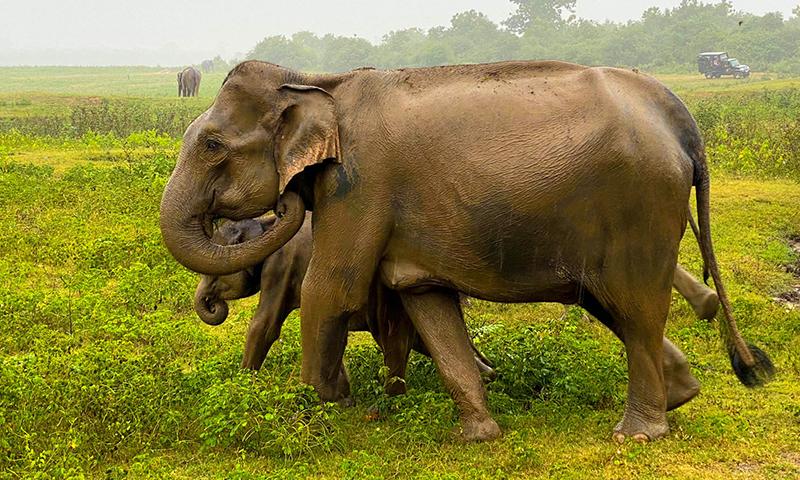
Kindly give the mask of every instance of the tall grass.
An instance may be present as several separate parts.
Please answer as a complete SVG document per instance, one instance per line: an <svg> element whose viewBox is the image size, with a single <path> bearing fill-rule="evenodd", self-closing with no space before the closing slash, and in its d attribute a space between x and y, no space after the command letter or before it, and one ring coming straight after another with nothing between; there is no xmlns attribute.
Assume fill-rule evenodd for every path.
<svg viewBox="0 0 800 480"><path fill-rule="evenodd" d="M158 135L166 135L179 139L187 127L208 105L182 102L177 100L167 100L156 102L122 98L89 98L74 104L69 104L57 115L47 112L31 115L26 114L22 105L0 117L0 134L14 131L28 136L61 139L79 138L88 133L113 134L119 137L123 137L146 131L153 131Z"/></svg>
<svg viewBox="0 0 800 480"><path fill-rule="evenodd" d="M717 171L744 176L763 178L785 177L800 180L800 88L788 89L706 95L686 95L686 103L696 120L706 143L708 157L711 164Z"/></svg>

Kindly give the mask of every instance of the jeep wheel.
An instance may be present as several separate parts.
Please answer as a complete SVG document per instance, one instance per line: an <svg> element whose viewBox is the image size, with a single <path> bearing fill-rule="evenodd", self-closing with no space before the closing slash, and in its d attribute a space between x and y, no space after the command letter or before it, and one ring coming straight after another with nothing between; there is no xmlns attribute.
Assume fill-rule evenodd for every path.
<svg viewBox="0 0 800 480"><path fill-rule="evenodd" d="M744 78L744 75L740 72L735 72L734 74L734 78L736 79L740 79Z"/></svg>
<svg viewBox="0 0 800 480"><path fill-rule="evenodd" d="M706 73L705 76L707 79L711 79L715 77L714 76L712 73Z"/></svg>

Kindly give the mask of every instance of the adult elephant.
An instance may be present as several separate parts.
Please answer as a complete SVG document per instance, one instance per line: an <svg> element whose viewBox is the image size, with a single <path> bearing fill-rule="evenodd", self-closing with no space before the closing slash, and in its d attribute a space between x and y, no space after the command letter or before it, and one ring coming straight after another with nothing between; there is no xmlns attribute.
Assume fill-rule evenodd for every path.
<svg viewBox="0 0 800 480"><path fill-rule="evenodd" d="M214 70L214 65L213 60L208 59L210 60L204 60L201 64L201 66L203 73L208 73Z"/></svg>
<svg viewBox="0 0 800 480"><path fill-rule="evenodd" d="M334 75L309 75L251 60L230 71L213 105L187 128L176 167L161 202L161 229L167 249L187 268L210 275L228 274L256 264L289 240L302 225L306 209L313 210L313 256L302 289L302 377L325 400L343 400L351 394L342 363L349 317L365 306L374 277L397 291L459 408L464 438L474 440L494 439L501 432L487 410L486 395L458 309L458 291L487 300L506 302L551 301L580 304L612 329L626 345L629 374L628 398L623 417L614 429L614 438L651 439L667 435L665 375L688 373L682 353L662 340L679 245L686 226L691 188L696 186L701 252L714 280L727 320L725 338L736 374L748 386L765 382L773 367L764 353L746 344L737 330L712 247L709 221L709 178L704 146L693 118L678 98L658 81L637 72L611 68L590 68L558 62L515 62L388 71L365 69ZM250 219L274 208L283 219L258 239L235 246L216 246L209 238L215 218ZM680 360L678 368L666 368L667 359Z"/></svg>
<svg viewBox="0 0 800 480"><path fill-rule="evenodd" d="M200 71L193 67L187 67L177 75L178 85L179 97L192 97L198 95L201 76Z"/></svg>

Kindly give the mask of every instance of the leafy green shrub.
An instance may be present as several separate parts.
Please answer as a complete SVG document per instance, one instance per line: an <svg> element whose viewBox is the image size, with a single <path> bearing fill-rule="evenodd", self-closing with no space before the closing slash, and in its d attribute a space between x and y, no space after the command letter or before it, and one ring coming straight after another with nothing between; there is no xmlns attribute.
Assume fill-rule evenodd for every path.
<svg viewBox="0 0 800 480"><path fill-rule="evenodd" d="M321 405L311 386L299 384L296 380L280 387L277 379L264 374L249 372L236 372L224 381L212 384L204 389L202 402L198 408L199 414L198 421L204 430L200 435L204 448L226 447L263 454L292 457L318 449L329 451L337 445L337 430L333 421L336 417L336 406Z"/></svg>
<svg viewBox="0 0 800 480"><path fill-rule="evenodd" d="M603 408L618 405L624 394L622 387L626 380L626 365L620 359L619 351L604 352L597 338L582 328L580 309L573 308L565 320L552 320L520 328L496 328L488 338L482 338L478 344L483 353L495 363L497 380L489 384L489 389L494 395L494 402L500 404L504 410L510 410L509 399L513 400L523 407L538 399L552 400L560 403L589 405ZM622 348L616 343L614 349Z"/></svg>
<svg viewBox="0 0 800 480"><path fill-rule="evenodd" d="M24 135L57 139L80 139L89 140L92 136L113 134L118 138L123 138L143 132L154 131L158 136L165 135L174 138L180 138L187 127L206 107L198 104L182 102L178 99L152 101L148 99L87 97L77 103L69 106L64 113L52 115L24 115L0 118L0 134L16 131ZM25 104L20 99L15 105L30 105L30 100Z"/></svg>
<svg viewBox="0 0 800 480"><path fill-rule="evenodd" d="M710 97L686 97L686 103L696 120L706 144L708 157L712 168L730 173L760 177L784 177L800 179L800 129L798 123L800 116L800 90L792 88L777 90L764 90L760 92L732 93Z"/></svg>

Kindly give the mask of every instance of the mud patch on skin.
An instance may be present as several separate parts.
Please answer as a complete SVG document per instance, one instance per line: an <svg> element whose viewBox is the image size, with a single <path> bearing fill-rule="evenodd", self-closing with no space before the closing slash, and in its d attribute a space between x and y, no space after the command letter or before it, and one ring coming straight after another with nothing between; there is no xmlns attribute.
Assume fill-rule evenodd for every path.
<svg viewBox="0 0 800 480"><path fill-rule="evenodd" d="M785 263L781 266L794 277L794 279L788 290L775 296L774 299L776 302L784 304L791 309L800 308L800 235L791 235L788 239L788 245L798 256L798 260L791 263Z"/></svg>

